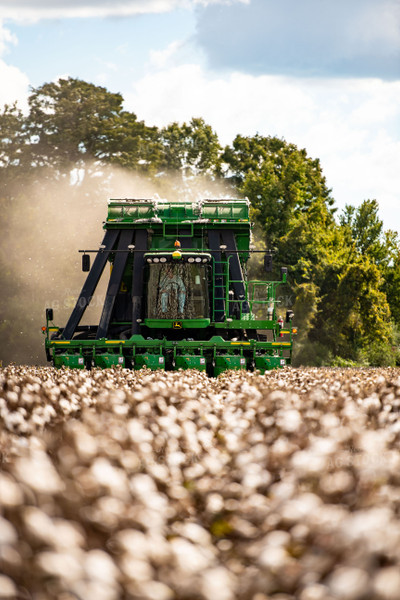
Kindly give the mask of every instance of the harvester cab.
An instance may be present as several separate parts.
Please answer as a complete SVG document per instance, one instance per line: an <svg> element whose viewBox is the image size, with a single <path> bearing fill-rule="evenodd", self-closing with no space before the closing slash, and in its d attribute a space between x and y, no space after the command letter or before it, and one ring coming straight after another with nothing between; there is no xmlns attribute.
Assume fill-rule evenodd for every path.
<svg viewBox="0 0 400 600"><path fill-rule="evenodd" d="M217 375L228 369L266 370L291 364L293 334L297 331L292 326L293 312L287 311L285 324L277 309L276 290L278 285L286 283L287 269L282 269L280 281L247 281L246 264L250 254L250 237L249 204L247 200L230 199L206 200L195 202L175 202L135 199L109 200L104 239L98 250L82 250L82 269L88 274L74 309L65 327L54 327L52 309L46 310L46 356L55 366L80 368L120 366L136 369L184 369L193 368ZM107 262L112 266L99 324L81 325L83 314L90 303ZM265 271L272 272L272 254L267 252L264 262ZM95 254L92 266L90 259L91 252Z"/></svg>

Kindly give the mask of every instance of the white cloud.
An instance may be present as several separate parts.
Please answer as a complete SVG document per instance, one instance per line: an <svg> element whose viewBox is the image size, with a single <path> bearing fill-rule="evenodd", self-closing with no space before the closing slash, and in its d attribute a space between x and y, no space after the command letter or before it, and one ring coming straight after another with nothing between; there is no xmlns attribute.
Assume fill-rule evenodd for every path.
<svg viewBox="0 0 400 600"><path fill-rule="evenodd" d="M20 108L26 108L27 104L27 99L29 80L27 76L16 67L9 65L1 58L0 59L0 108L7 104L12 104L16 101L18 101ZM0 57L4 56L8 52L9 46L17 44L17 38L8 29L4 27L0 20Z"/></svg>
<svg viewBox="0 0 400 600"><path fill-rule="evenodd" d="M199 64L182 64L176 66L151 70L145 77L134 83L132 92L124 91L125 105L147 123L162 126L174 121L188 121L193 117L202 116L218 133L221 143L230 143L236 134L251 135L275 135L306 149L309 156L320 159L329 187L333 187L333 195L340 210L346 204L359 205L365 198L377 198L386 227L400 230L400 211L395 210L399 200L400 176L398 161L400 154L400 141L398 136L400 117L398 98L400 94L400 82L386 82L376 79L328 79L322 80L269 76L255 76L236 73L213 78Z"/></svg>
<svg viewBox="0 0 400 600"><path fill-rule="evenodd" d="M13 34L6 28L5 28L0 19L0 56L2 56L9 51L9 45L16 45L18 42L17 37Z"/></svg>
<svg viewBox="0 0 400 600"><path fill-rule="evenodd" d="M17 101L20 108L25 109L27 105L27 99L29 83L28 77L17 68L6 64L1 58L0 60L0 79L1 83L0 90L0 105L1 109L5 104L12 104Z"/></svg>
<svg viewBox="0 0 400 600"><path fill-rule="evenodd" d="M150 64L158 69L165 68L175 62L175 58L177 54L178 54L182 47L182 41L175 41L170 44L165 49L158 51L150 51Z"/></svg>
<svg viewBox="0 0 400 600"><path fill-rule="evenodd" d="M9 0L0 0L0 17L19 21L33 21L52 18L82 18L137 15L142 14L167 12L179 8L189 8L197 5L204 6L215 3L228 4L239 2L244 4L249 0L117 0L113 3L108 0L13 0L12 4Z"/></svg>

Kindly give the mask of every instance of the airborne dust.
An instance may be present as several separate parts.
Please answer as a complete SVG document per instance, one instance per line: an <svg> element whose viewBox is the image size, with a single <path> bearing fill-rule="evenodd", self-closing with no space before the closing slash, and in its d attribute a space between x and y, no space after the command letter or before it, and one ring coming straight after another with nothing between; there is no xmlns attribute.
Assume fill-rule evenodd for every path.
<svg viewBox="0 0 400 600"><path fill-rule="evenodd" d="M77 250L88 249L97 249L103 238L102 224L107 215L107 199L112 198L147 198L158 197L172 199L184 198L192 200L208 197L232 197L232 190L221 184L212 184L199 177L184 183L180 177L164 176L153 182L143 176L113 167L104 168L101 173L89 167L85 176L71 185L71 178L63 178L58 181L51 180L44 175L40 181L20 186L13 201L2 201L2 228L0 246L0 333L1 337L0 358L4 366L10 363L45 365L44 338L40 329L45 323L45 307L54 308L54 324L64 326L75 304L86 276L81 269L81 255ZM107 283L108 272L106 267L95 295L82 320L82 324L97 324L100 316Z"/></svg>

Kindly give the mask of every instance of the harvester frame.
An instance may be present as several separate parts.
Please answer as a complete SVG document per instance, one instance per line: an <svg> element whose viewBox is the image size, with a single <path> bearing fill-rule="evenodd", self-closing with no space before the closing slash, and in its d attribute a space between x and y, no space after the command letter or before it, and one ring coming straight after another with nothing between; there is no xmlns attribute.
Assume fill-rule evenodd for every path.
<svg viewBox="0 0 400 600"><path fill-rule="evenodd" d="M45 345L47 358L56 367L84 368L120 366L136 369L181 369L195 368L216 376L228 369L268 370L291 364L293 336L297 330L292 326L293 312L286 311L286 324L277 311L276 287L287 282L287 269L282 268L280 281L247 281L245 269L250 253L250 233L249 204L247 200L223 199L177 202L143 199L118 199L109 201L104 239L98 250L81 250L83 270L89 272L68 322L63 329L53 324L53 309L46 309ZM84 313L91 301L107 262L113 264L99 325L79 325ZM91 269L89 255L96 253Z"/></svg>

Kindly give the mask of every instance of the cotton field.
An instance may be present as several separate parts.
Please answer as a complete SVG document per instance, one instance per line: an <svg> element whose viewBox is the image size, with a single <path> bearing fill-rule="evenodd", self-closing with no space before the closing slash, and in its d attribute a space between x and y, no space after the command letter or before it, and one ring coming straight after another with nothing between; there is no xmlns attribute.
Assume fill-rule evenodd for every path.
<svg viewBox="0 0 400 600"><path fill-rule="evenodd" d="M179 372L111 370L73 371L10 365L0 370L0 565L0 598L83 600L370 600L398 600L400 593L400 369L286 369L266 373L228 372L215 379L196 371Z"/></svg>

